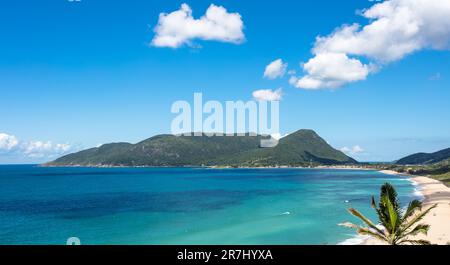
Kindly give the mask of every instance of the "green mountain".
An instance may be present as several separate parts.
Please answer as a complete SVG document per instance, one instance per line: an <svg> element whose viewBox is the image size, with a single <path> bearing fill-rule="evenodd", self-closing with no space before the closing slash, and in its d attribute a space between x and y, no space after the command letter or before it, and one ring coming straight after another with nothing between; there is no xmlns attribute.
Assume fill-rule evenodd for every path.
<svg viewBox="0 0 450 265"><path fill-rule="evenodd" d="M431 164L438 163L445 160L450 159L450 148L433 153L419 153L408 156L397 161L396 163L400 165L406 165Z"/></svg>
<svg viewBox="0 0 450 265"><path fill-rule="evenodd" d="M281 139L276 147L263 149L260 145L262 139L271 139L263 136L215 136L209 137L205 135L201 136L185 136L159 135L135 144L123 143L113 143L67 155L44 165L51 166L222 166L245 167L274 166L299 166L345 164L353 164L358 162L339 151L334 149L312 130L300 130Z"/></svg>

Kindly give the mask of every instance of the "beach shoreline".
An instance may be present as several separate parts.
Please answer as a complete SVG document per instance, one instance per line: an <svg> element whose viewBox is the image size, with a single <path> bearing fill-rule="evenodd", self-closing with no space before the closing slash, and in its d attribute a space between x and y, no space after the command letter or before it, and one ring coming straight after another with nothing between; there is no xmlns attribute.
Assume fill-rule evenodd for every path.
<svg viewBox="0 0 450 265"><path fill-rule="evenodd" d="M423 204L425 210L437 203L437 207L430 212L423 220L421 223L430 224L430 229L427 236L424 235L418 236L414 239L424 239L429 241L433 244L442 245L446 245L450 244L450 188L445 185L441 182L425 176L416 176L404 174L389 170L382 170L381 173L392 175L397 175L408 176L412 182L416 184L423 199ZM362 245L383 245L384 243L378 240L371 238L365 238L361 244Z"/></svg>

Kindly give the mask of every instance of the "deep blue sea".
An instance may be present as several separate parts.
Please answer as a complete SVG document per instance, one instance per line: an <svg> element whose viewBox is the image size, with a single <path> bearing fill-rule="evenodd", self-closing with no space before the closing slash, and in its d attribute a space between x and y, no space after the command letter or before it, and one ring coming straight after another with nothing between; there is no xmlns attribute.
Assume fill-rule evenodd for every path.
<svg viewBox="0 0 450 265"><path fill-rule="evenodd" d="M415 188L408 178L388 175L373 171L315 169L210 169L188 168L46 168L28 165L0 166L0 244L66 244L68 237L78 237L83 245L102 244L323 244L336 244L355 236L355 231L337 225L346 221L358 222L345 209L354 207L371 217L375 217L370 206L371 195L378 195L380 186L386 181L394 184L400 195L401 202L405 203L413 198Z"/></svg>

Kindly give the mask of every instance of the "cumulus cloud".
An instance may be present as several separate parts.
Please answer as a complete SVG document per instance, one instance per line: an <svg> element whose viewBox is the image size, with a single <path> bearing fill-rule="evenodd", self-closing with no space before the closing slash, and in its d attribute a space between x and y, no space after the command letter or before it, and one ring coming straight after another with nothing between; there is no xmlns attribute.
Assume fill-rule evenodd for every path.
<svg viewBox="0 0 450 265"><path fill-rule="evenodd" d="M328 36L321 36L317 37L313 50L314 57L304 65L305 76L298 78L297 82L290 82L297 87L308 89L317 88L333 88L342 86L348 83L363 80L376 69L389 63L403 59L405 56L424 49L443 50L450 50L450 1L434 0L388 0L375 4L371 7L361 12L362 16L370 21L366 25L354 24L341 26ZM311 62L316 62L325 55L335 54L340 56L328 57L328 61L316 66L324 69L315 69L315 73L310 71ZM347 66L347 70L353 71L342 77L332 69L338 70L334 66L343 63ZM362 58L371 62L368 66L362 63Z"/></svg>
<svg viewBox="0 0 450 265"><path fill-rule="evenodd" d="M0 151L10 150L16 147L19 143L18 139L15 136L6 134L7 133L0 133Z"/></svg>
<svg viewBox="0 0 450 265"><path fill-rule="evenodd" d="M71 149L71 145L67 144L55 144L50 141L45 142L39 141L29 141L31 142L26 142L22 144L22 152L29 157L34 158L40 158L47 157L49 158L68 153Z"/></svg>
<svg viewBox="0 0 450 265"><path fill-rule="evenodd" d="M274 79L282 77L285 75L288 64L287 63L283 63L282 59L277 59L266 66L264 74L264 77L270 79Z"/></svg>
<svg viewBox="0 0 450 265"><path fill-rule="evenodd" d="M388 62L401 59L412 52L428 48L441 50L450 48L450 2L439 0L392 0L379 3L364 11L362 15L371 21L371 23L363 27L357 24L343 26L327 37L318 37L316 44L314 48L315 53L325 52L341 52L349 54L366 56L378 60Z"/></svg>
<svg viewBox="0 0 450 265"><path fill-rule="evenodd" d="M303 69L307 74L301 78L291 78L290 82L295 86L306 89L335 88L339 87L347 83L363 80L366 78L370 71L370 67L360 62L359 60L350 58L345 53L321 53L323 54L318 54L303 65Z"/></svg>
<svg viewBox="0 0 450 265"><path fill-rule="evenodd" d="M243 31L244 25L240 13L229 13L224 7L211 4L207 10L205 15L196 20L193 16L192 11L188 4L183 3L179 10L169 13L160 13L158 23L154 30L155 35L151 43L153 46L160 47L178 48L185 44L192 45L192 40L196 39L205 40L211 40L238 44L244 41L245 37Z"/></svg>
<svg viewBox="0 0 450 265"><path fill-rule="evenodd" d="M348 155L356 155L364 152L365 150L361 147L358 145L356 145L350 148L348 147L344 147L340 149L342 152Z"/></svg>
<svg viewBox="0 0 450 265"><path fill-rule="evenodd" d="M65 143L53 143L50 141L45 142L43 141L22 141L16 138L15 136L4 133L0 133L0 152L6 153L33 158L52 158L56 156L63 155L73 151L73 147L69 144Z"/></svg>
<svg viewBox="0 0 450 265"><path fill-rule="evenodd" d="M280 101L282 98L282 89L273 90L269 89L263 90L265 89L261 90L257 90L252 93L254 99L260 101Z"/></svg>

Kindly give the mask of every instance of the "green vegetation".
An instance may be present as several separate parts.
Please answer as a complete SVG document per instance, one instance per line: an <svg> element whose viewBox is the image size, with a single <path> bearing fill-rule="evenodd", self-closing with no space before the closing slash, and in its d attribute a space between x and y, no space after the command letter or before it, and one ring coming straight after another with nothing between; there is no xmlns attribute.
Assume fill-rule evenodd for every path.
<svg viewBox="0 0 450 265"><path fill-rule="evenodd" d="M380 228L358 211L352 208L348 211L359 219L368 226L367 227L363 227L350 223L343 224L344 226L357 229L357 232L362 235L368 235L392 245L401 245L405 244L422 245L429 245L431 242L424 240L418 240L410 238L420 234L427 234L430 226L426 224L418 224L423 218L427 214L437 205L435 205L422 212L422 202L415 200L410 202L405 212L403 212L397 198L397 193L392 185L386 183L381 187L380 198L378 206L376 205L374 196L372 198L371 207L376 210L380 225L384 228Z"/></svg>
<svg viewBox="0 0 450 265"><path fill-rule="evenodd" d="M403 165L420 165L433 164L441 162L450 158L450 148L433 153L419 153L408 156L397 161L396 164Z"/></svg>
<svg viewBox="0 0 450 265"><path fill-rule="evenodd" d="M235 167L261 167L284 166L310 166L344 164L356 164L357 162L343 153L334 149L329 145L312 130L300 130L280 140L278 145L273 148L260 148L260 141L268 137L260 136L215 136L209 137L205 135L201 136L184 136L162 135L156 136L136 144L122 143L109 144L65 156L47 164L49 166L212 166Z"/></svg>
<svg viewBox="0 0 450 265"><path fill-rule="evenodd" d="M272 148L259 148L246 151L217 160L217 164L224 165L251 167L289 166L291 167L302 166L312 166L342 164L357 164L357 161L334 149L313 131L309 130L300 130L281 139L276 147Z"/></svg>
<svg viewBox="0 0 450 265"><path fill-rule="evenodd" d="M436 175L432 176L433 178L442 182L449 187L450 187L450 172L448 173L443 174L439 175Z"/></svg>
<svg viewBox="0 0 450 265"><path fill-rule="evenodd" d="M378 164L362 165L363 167L375 169L380 170L392 170L401 173L412 175L423 176L427 176L434 179L438 180L442 182L446 185L450 187L450 158L441 161L433 164L417 165L409 165L387 164Z"/></svg>

